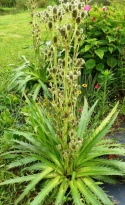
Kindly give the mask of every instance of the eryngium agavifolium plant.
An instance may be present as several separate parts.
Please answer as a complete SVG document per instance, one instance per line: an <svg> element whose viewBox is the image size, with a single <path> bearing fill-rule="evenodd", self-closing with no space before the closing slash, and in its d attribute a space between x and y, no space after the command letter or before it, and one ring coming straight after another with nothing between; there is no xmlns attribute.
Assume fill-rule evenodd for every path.
<svg viewBox="0 0 125 205"><path fill-rule="evenodd" d="M21 169L24 175L1 182L0 185L4 185L25 182L25 186L23 191L13 204L18 205L22 199L35 189L35 193L29 200L31 205L40 205L44 204L49 205L53 204L56 205L70 204L80 205L84 204L93 205L113 205L113 203L107 195L99 185L104 182L115 183L116 181L115 176L125 176L125 164L120 157L125 155L125 148L119 143L113 141L112 139L104 138L117 116L117 104L97 128L92 132L90 132L91 128L89 124L92 115L97 102L89 109L86 98L84 104L80 118L77 114L76 109L79 95L81 92L78 82L78 78L80 74L80 70L84 63L83 59L78 57L78 51L80 39L84 37L83 32L80 28L80 22L83 21L87 14L86 9L84 12L85 3L77 0L75 1L69 1L58 6L48 7L47 10L39 14L41 22L45 23L48 30L51 34L51 44L48 46L46 54L50 53L48 60L50 61L50 67L48 67L48 73L51 77L51 81L49 85L49 90L51 98L46 99L49 106L46 107L37 103L31 103L26 96L26 99L28 103L29 111L27 114L27 121L30 125L30 132L15 130L10 130L14 137L10 140L14 143L11 150L5 153L1 153L1 157L12 156L13 162L7 165L7 169ZM115 154L119 156L119 159L108 159L109 154ZM73 53L72 57L69 53Z"/></svg>

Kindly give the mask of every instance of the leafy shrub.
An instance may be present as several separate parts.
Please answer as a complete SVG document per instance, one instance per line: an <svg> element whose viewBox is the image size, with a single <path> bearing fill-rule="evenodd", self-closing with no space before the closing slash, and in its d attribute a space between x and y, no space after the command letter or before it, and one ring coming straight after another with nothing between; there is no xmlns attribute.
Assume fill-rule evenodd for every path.
<svg viewBox="0 0 125 205"><path fill-rule="evenodd" d="M91 3L89 4L93 4L91 5L96 4L101 5L105 5L105 6L110 4L109 1L110 0L95 0L97 1L93 0L89 2Z"/></svg>
<svg viewBox="0 0 125 205"><path fill-rule="evenodd" d="M4 6L9 7L15 6L15 0L1 0L0 2L0 6L3 6L6 7Z"/></svg>
<svg viewBox="0 0 125 205"><path fill-rule="evenodd" d="M18 92L20 93L21 92L23 96L24 93L31 94L34 100L36 100L40 92L41 92L41 95L45 96L47 95L48 97L49 93L46 85L48 82L48 78L46 74L47 70L47 67L48 63L44 63L43 62L42 67L36 67L35 64L33 64L30 62L25 59L27 58L24 58L24 64L17 68L13 70L11 78L12 81L11 82L8 89L9 91L11 90L15 90L18 94Z"/></svg>
<svg viewBox="0 0 125 205"><path fill-rule="evenodd" d="M103 73L106 69L108 69L114 77L108 88L109 92L110 99L114 99L114 96L118 96L121 91L121 96L124 96L125 85L124 81L125 71L125 67L123 61L125 42L125 22L123 13L118 10L114 10L114 8L110 6L106 8L106 11L103 11L102 8L96 6L90 9L89 16L81 27L85 31L85 35L84 39L81 44L80 51L80 57L83 57L85 60L85 66L83 72L84 75L89 74L91 74L94 78L96 75L97 81L100 85L104 82L98 78L99 75ZM112 92L112 88L113 86L113 90Z"/></svg>
<svg viewBox="0 0 125 205"><path fill-rule="evenodd" d="M37 6L40 8L46 7L50 5L52 5L52 6L56 4L59 4L59 1L57 0L37 0Z"/></svg>
<svg viewBox="0 0 125 205"><path fill-rule="evenodd" d="M23 10L27 9L26 1L24 0L15 0L16 4L16 8L19 9L25 9Z"/></svg>
<svg viewBox="0 0 125 205"><path fill-rule="evenodd" d="M44 8L47 3L46 0L39 0L38 3L38 7L42 8L43 6Z"/></svg>

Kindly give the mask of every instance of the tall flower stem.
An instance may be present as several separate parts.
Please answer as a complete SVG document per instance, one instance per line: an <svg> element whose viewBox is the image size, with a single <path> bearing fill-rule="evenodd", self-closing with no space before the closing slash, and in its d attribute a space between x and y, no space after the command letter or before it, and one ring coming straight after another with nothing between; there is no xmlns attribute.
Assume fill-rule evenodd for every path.
<svg viewBox="0 0 125 205"><path fill-rule="evenodd" d="M102 104L102 114L104 114L104 108L106 99L107 85L107 80L105 80L104 85L103 99Z"/></svg>
<svg viewBox="0 0 125 205"><path fill-rule="evenodd" d="M65 61L64 76L64 95L65 103L64 107L65 106L64 110L65 112L65 116L68 112L68 89L67 85L68 87L67 82L68 67L68 64L69 50L67 46L65 49ZM67 124L68 126L67 118L67 116L64 120L64 145L66 149L67 147L67 126L68 128Z"/></svg>
<svg viewBox="0 0 125 205"><path fill-rule="evenodd" d="M55 45L54 50L54 68L56 71L57 67L57 47ZM54 74L53 78L54 82L54 86L55 86L56 93L58 93L57 90L57 85L56 74ZM57 96L56 94L55 98L59 97Z"/></svg>
<svg viewBox="0 0 125 205"><path fill-rule="evenodd" d="M74 51L73 58L76 59L78 54L77 49L78 43L78 39L76 35L76 30L77 32L78 26L76 22L75 24L74 37L75 37L74 40Z"/></svg>

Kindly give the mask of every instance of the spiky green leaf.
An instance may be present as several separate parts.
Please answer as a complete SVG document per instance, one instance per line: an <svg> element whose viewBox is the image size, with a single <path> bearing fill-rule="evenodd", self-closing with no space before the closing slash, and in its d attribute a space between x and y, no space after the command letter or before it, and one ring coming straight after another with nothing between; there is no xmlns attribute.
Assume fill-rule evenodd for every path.
<svg viewBox="0 0 125 205"><path fill-rule="evenodd" d="M39 184L37 183L41 180L52 171L52 168L48 167L50 168L45 169L42 173L38 174L36 178L31 181L29 185L25 188L23 192L15 202L15 205L17 205L30 191L37 185L35 184Z"/></svg>
<svg viewBox="0 0 125 205"><path fill-rule="evenodd" d="M108 197L102 189L98 186L96 182L91 179L90 177L84 177L86 178L82 178L82 180L85 184L94 194L95 195L96 195L99 200L104 204L110 204L111 202Z"/></svg>
<svg viewBox="0 0 125 205"><path fill-rule="evenodd" d="M96 105L98 101L97 100L88 112L88 104L86 98L84 98L84 104L81 117L78 128L77 135L75 136L80 137L82 138L84 133L86 129L92 114Z"/></svg>
<svg viewBox="0 0 125 205"><path fill-rule="evenodd" d="M82 193L83 197L85 197L85 202L86 200L87 204L96 205L101 205L101 201L100 203L99 201L96 197L90 190L91 189L88 189L86 185L85 185L81 179L78 179L77 182L77 186L80 192Z"/></svg>
<svg viewBox="0 0 125 205"><path fill-rule="evenodd" d="M63 200L64 200L65 193L68 187L68 182L66 178L65 178L61 184L59 188L55 202L55 205L63 204Z"/></svg>
<svg viewBox="0 0 125 205"><path fill-rule="evenodd" d="M109 115L105 118L101 124L95 131L91 137L86 140L86 143L84 143L84 146L80 154L80 156L78 156L78 160L81 164L81 161L80 160L85 158L86 156L94 146L95 145L106 135L109 130L111 126L114 122L117 116L118 112L116 112L116 111L118 104L112 109L112 110Z"/></svg>
<svg viewBox="0 0 125 205"><path fill-rule="evenodd" d="M3 185L11 184L25 182L26 181L30 181L36 178L39 174L34 174L32 175L24 176L11 179L5 181L0 183L0 186Z"/></svg>
<svg viewBox="0 0 125 205"><path fill-rule="evenodd" d="M35 157L27 157L25 158L18 159L18 160L13 162L8 165L7 164L7 169L9 169L20 166L25 165L29 163L31 163L39 160Z"/></svg>
<svg viewBox="0 0 125 205"><path fill-rule="evenodd" d="M75 204L83 205L80 195L80 193L79 192L75 181L70 181L69 186L70 184L71 192L74 203Z"/></svg>
<svg viewBox="0 0 125 205"><path fill-rule="evenodd" d="M46 187L42 189L34 199L31 203L31 205L39 205L51 191L63 181L61 180L63 180L61 176L59 176L55 178L50 180L50 182L45 186Z"/></svg>

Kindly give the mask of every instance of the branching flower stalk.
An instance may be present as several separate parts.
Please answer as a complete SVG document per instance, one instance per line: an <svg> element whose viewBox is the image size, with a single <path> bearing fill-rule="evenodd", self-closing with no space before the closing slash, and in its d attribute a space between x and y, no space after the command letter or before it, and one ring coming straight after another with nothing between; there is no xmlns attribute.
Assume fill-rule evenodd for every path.
<svg viewBox="0 0 125 205"><path fill-rule="evenodd" d="M75 156L77 143L75 138L76 126L78 121L76 111L77 99L81 91L80 92L81 87L78 83L78 78L81 73L80 69L84 64L84 60L78 57L78 50L80 41L83 37L83 34L80 29L80 22L83 21L86 16L86 14L83 9L86 3L75 0L77 1L69 1L63 5L63 3L58 7L56 6L52 7L48 7L46 12L43 12L40 14L41 22L46 24L48 27L48 33L50 33L51 43L48 47L47 53L52 53L48 57L48 62L51 58L51 63L50 62L51 67L48 68L48 74L52 77L50 84L49 83L50 88L49 89L52 96L51 104L53 108L53 114L54 123L57 135L60 141L60 145L62 150L65 163L65 168L67 173L67 169L69 166L69 172L70 174L73 168L73 165L70 159ZM63 17L67 19L67 23L66 24L62 21ZM53 63L52 61L53 57Z"/></svg>
<svg viewBox="0 0 125 205"><path fill-rule="evenodd" d="M31 19L32 31L33 41L33 45L35 53L35 67L38 71L39 67L40 55L40 50L41 36L41 32L39 24L38 19L39 14L37 13L36 12L37 5L36 0L29 0L28 3L28 8L30 13Z"/></svg>
<svg viewBox="0 0 125 205"><path fill-rule="evenodd" d="M68 115L68 88L67 90L68 83L67 85L68 81L67 83L68 68L68 64L69 50L68 46L66 46L65 49L65 61L64 76L64 101L65 99L64 103L65 107L64 108L65 115ZM64 148L68 148L67 145L67 136L68 132L67 134L68 128L68 123L67 116L65 116L64 125L64 135L63 133L64 137L64 146L65 144Z"/></svg>

